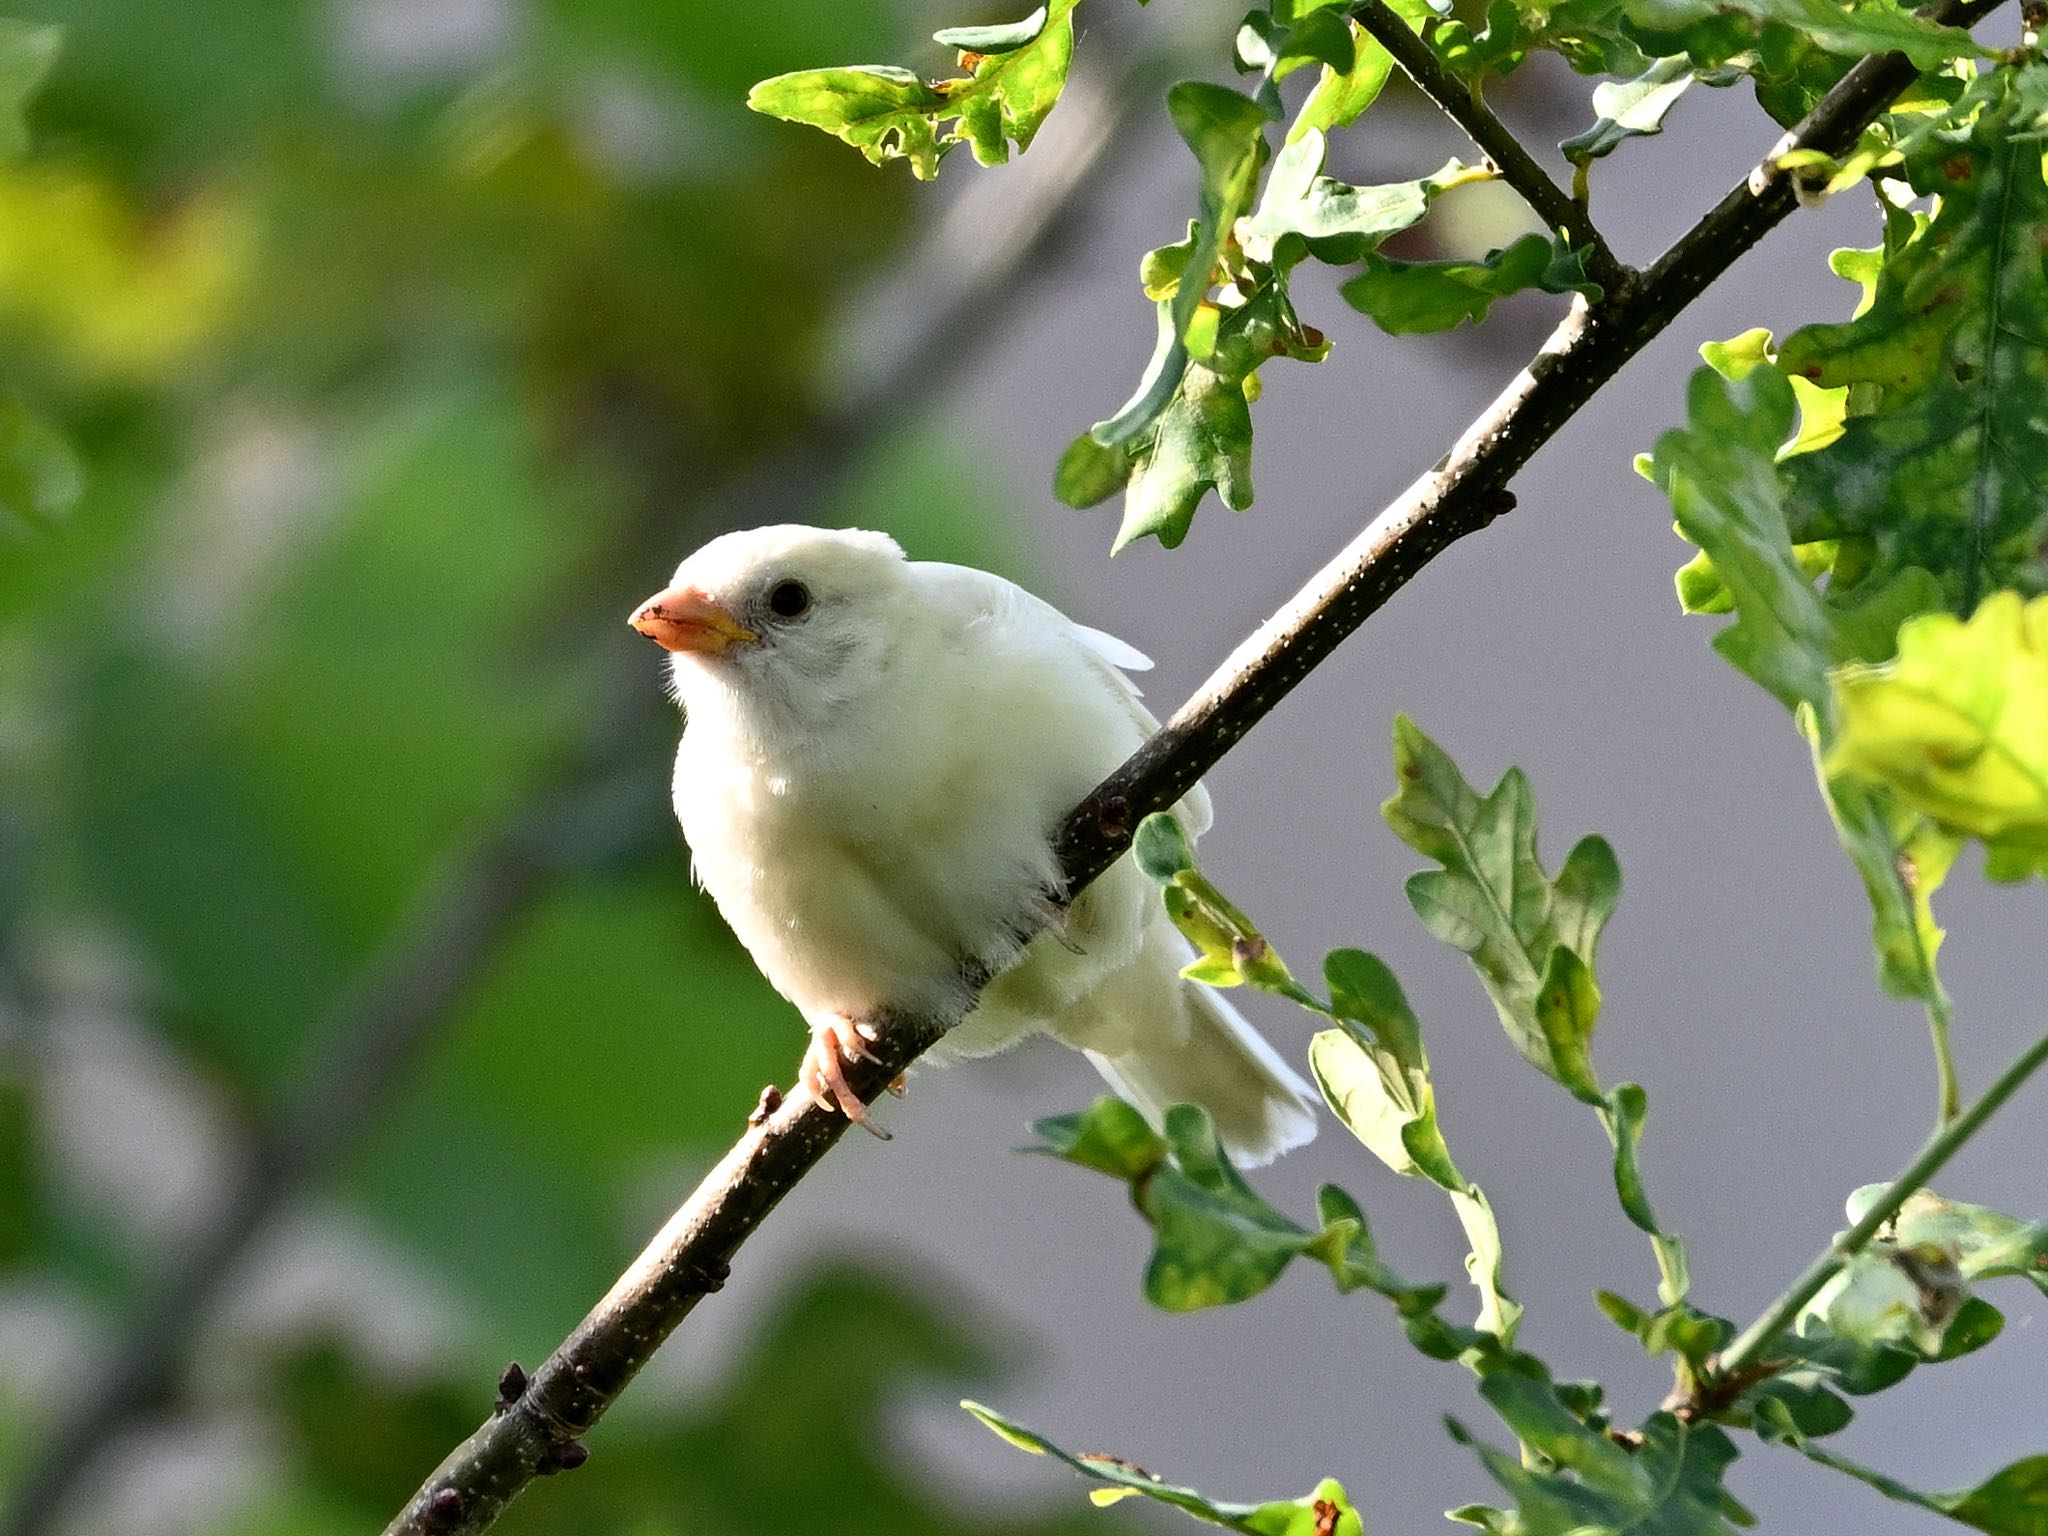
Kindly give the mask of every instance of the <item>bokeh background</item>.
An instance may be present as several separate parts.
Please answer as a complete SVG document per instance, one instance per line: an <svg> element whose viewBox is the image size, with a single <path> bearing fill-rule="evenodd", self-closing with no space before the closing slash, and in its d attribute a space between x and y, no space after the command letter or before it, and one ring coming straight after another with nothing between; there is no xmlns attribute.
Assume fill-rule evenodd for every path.
<svg viewBox="0 0 2048 1536"><path fill-rule="evenodd" d="M1214 74L1235 13L1188 0L1094 0L1076 85L1028 160L996 172L953 161L933 188L742 108L747 85L783 68L871 59L943 65L926 33L980 16L916 0L75 0L14 11L66 29L21 157L0 172L0 428L37 434L39 476L0 507L0 1496L0 1529L143 1536L328 1536L374 1529L487 1408L499 1368L549 1350L797 1059L802 1031L691 889L664 798L675 719L622 615L696 543L725 527L787 516L888 527L917 554L994 565L1150 652L1162 712L1453 438L1557 318L1559 300L1514 299L1480 332L1390 341L1312 288L1303 314L1337 339L1329 364L1268 369L1251 512L1202 511L1187 547L1106 558L1114 513L1062 509L1048 490L1060 446L1127 393L1153 335L1134 264L1192 209L1192 165L1158 110L1158 56L1182 50ZM1410 710L1480 780L1525 765L1557 851L1596 828L1618 847L1627 890L1603 952L1605 1072L1650 1088L1646 1168L1661 1217L1690 1240L1703 1305L1748 1316L1816 1251L1853 1186L1894 1172L1931 1120L1933 1078L1917 1015L1876 989L1862 903L1783 711L1715 658L1669 587L1683 551L1629 459L1673 419L1699 341L1846 312L1824 252L1874 238L1856 193L1798 217L1686 316L1521 477L1519 510L1436 563L1220 767L1206 866L1298 963L1359 943L1394 964L1429 1029L1447 1134L1502 1216L1526 1342L1639 1417L1667 1385L1591 1305L1596 1285L1649 1294L1649 1255L1607 1194L1605 1144L1591 1118L1506 1049L1479 986L1411 920L1399 887L1413 860L1379 825L1391 714ZM1048 1046L917 1078L887 1145L853 1137L792 1197L593 1441L589 1467L531 1492L503 1530L632 1536L1164 1531L1165 1511L1091 1509L1062 1472L997 1442L952 1406L963 1394L1227 1498L1284 1497L1339 1475L1379 1533L1418 1532L1491 1489L1439 1417L1485 1418L1465 1378L1414 1356L1380 1304L1302 1272L1243 1308L1168 1318L1138 1298L1146 1235L1112 1184L1012 1152L1030 1120L1095 1096L1086 1064ZM2000 1344L1865 1407L1844 1448L1921 1484L1958 1486L2043 1445L2042 1300L2015 1288ZM1646 260L1741 174L1776 133L1744 96L1695 92L1666 134L1596 166L1596 213L1625 257ZM1966 1089L2040 1028L2048 896L1985 887L1968 866L1942 901ZM1404 1273L1457 1275L1459 1235L1434 1191L1400 1185L1334 1127L1261 1181L1299 1211L1323 1178L1351 1188ZM1814 1536L1937 1526L1783 1453L1754 1449L1732 1481L1770 1530ZM2036 1088L1955 1165L1948 1192L2034 1215L2048 1208ZM1418 175L1460 146L1417 102L1394 91L1336 151L1350 180ZM1539 144L1586 125L1585 83L1538 63L1495 100ZM1445 200L1426 235L1435 251L1483 250L1519 232L1518 213L1481 187ZM1258 1020L1298 1058L1309 1021L1253 998Z"/></svg>

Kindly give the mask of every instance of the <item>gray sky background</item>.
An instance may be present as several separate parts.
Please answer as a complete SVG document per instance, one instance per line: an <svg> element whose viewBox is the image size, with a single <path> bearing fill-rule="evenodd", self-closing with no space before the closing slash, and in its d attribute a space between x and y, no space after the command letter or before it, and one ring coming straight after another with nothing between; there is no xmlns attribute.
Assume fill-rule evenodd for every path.
<svg viewBox="0 0 2048 1536"><path fill-rule="evenodd" d="M1529 1307L1522 1339L1564 1376L1598 1376L1627 1423L1654 1409L1669 1380L1593 1308L1597 1286L1653 1300L1655 1267L1610 1195L1607 1146L1594 1117L1515 1056L1463 959L1422 932L1400 891L1418 860L1381 825L1391 716L1406 709L1483 785L1517 762L1532 776L1551 864L1585 831L1602 831L1620 853L1625 895L1602 947L1602 1077L1646 1084L1652 1107L1643 1161L1659 1215L1690 1243L1699 1304L1747 1322L1837 1229L1848 1190L1897 1172L1931 1123L1933 1076L1921 1015L1877 989L1860 886L1837 846L1790 717L1707 648L1713 622L1679 615L1670 576L1685 556L1662 499L1629 465L1679 414L1700 341L1847 315L1855 291L1825 270L1829 249L1876 239L1867 195L1856 191L1783 227L1630 367L1519 479L1517 511L1436 561L1211 776L1219 813L1203 862L1301 970L1339 943L1367 947L1392 963L1425 1025L1447 1137L1501 1214L1511 1289ZM1327 1473L1346 1481L1376 1535L1446 1529L1440 1511L1497 1492L1440 1425L1446 1411L1501 1440L1463 1373L1417 1357L1378 1298L1340 1298L1306 1266L1251 1304L1182 1317L1149 1310L1138 1293L1149 1237L1116 1185L1078 1170L1011 1155L1030 1119L1084 1105L1101 1087L1080 1057L1038 1044L1002 1059L920 1076L907 1103L887 1106L892 1144L854 1137L780 1211L741 1260L750 1274L679 1336L660 1372L673 1384L700 1377L803 1256L843 1242L957 1287L964 1308L1032 1341L1031 1370L975 1392L1074 1449L1113 1451L1222 1498L1294 1497ZM1193 201L1192 161L1162 127L1069 265L1035 296L956 401L947 434L1013 472L1018 542L1039 560L1046 596L1155 656L1147 697L1161 715L1443 448L1532 351L1559 306L1542 298L1509 304L1482 333L1393 341L1311 283L1300 308L1338 343L1322 368L1276 363L1255 416L1257 505L1241 515L1208 501L1181 551L1145 545L1108 561L1115 509L1078 513L1053 502L1049 470L1068 437L1121 401L1143 366L1152 320L1133 279L1140 252L1177 236ZM2010 1281L1991 1294L2009 1321L1996 1347L1868 1401L1838 1446L1922 1487L1959 1486L2048 1445L2042 1298ZM1940 902L1964 1090L1978 1088L2041 1027L2048 888L1988 888L1970 855ZM1624 259L1645 263L1743 173L1776 134L1745 91L1692 93L1663 139L1632 143L1596 168L1595 212ZM1318 1182L1337 1181L1362 1200L1389 1261L1411 1277L1461 1277L1460 1234L1436 1190L1394 1177L1327 1119L1320 1141L1258 1179L1278 1204L1305 1216ZM1771 1531L1809 1536L1953 1528L1747 1439L1731 1485ZM909 1407L899 1429L942 1467L939 1484L1013 1496L1083 1497L1061 1468L1017 1455L932 1392ZM2048 1209L2038 1138L2048 1091L2035 1084L1951 1169L1945 1193L2030 1214ZM1451 131L1387 102L1337 172L1366 181L1417 174L1459 147ZM1580 126L1586 87L1558 70L1507 99L1506 113L1544 146ZM1247 1011L1297 1061L1312 1023L1283 1004L1252 997Z"/></svg>

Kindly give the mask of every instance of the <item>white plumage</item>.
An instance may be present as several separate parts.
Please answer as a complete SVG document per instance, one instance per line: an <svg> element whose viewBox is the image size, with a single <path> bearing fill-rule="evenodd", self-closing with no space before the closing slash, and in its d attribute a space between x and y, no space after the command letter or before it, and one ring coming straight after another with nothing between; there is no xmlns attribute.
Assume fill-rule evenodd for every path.
<svg viewBox="0 0 2048 1536"><path fill-rule="evenodd" d="M814 1034L803 1083L858 1119L865 1110L844 1087L840 1056L862 1054L857 1023L884 1006L957 1014L963 961L1002 971L934 1054L984 1056L1041 1031L1085 1052L1114 1087L1156 1123L1170 1102L1195 1102L1209 1110L1238 1162L1261 1163L1314 1135L1311 1092L1222 996L1178 977L1191 953L1142 874L1122 859L1076 899L1059 933L1042 933L1019 955L1014 933L1060 889L1050 838L1067 811L1157 726L1124 673L1151 665L1123 642L1082 626L999 576L960 566L909 561L886 535L782 525L723 535L681 563L671 588L641 607L633 624L667 648L686 726L675 764L674 802L698 878L772 984L802 1012ZM1210 824L1209 797L1198 787L1175 810L1191 838Z"/></svg>

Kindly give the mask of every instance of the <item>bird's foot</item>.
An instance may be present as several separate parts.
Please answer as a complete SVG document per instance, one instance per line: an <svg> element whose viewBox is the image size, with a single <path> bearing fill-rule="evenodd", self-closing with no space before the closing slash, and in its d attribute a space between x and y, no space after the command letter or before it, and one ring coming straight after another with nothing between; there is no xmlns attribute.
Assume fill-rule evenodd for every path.
<svg viewBox="0 0 2048 1536"><path fill-rule="evenodd" d="M869 1044L874 1038L871 1027L842 1015L832 1015L811 1024L811 1040L799 1072L799 1084L820 1104L836 1109L880 1139L891 1140L891 1134L872 1119L866 1103L853 1091L845 1075L846 1064L852 1060L878 1061ZM903 1081L901 1075L889 1085L889 1091L901 1094Z"/></svg>
<svg viewBox="0 0 2048 1536"><path fill-rule="evenodd" d="M1057 943L1071 954L1083 955L1087 952L1072 936L1068 929L1068 919L1069 909L1051 897L1041 895L1034 903L1034 910L1042 922L1045 930L1051 934Z"/></svg>

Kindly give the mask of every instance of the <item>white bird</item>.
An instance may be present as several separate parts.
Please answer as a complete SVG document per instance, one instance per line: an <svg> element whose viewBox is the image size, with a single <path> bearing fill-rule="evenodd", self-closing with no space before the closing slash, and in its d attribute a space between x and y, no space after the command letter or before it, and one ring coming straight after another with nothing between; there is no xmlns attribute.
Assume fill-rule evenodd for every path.
<svg viewBox="0 0 2048 1536"><path fill-rule="evenodd" d="M800 1010L812 1033L799 1087L863 1123L867 1108L845 1083L844 1060L867 1055L863 1021L887 1006L954 1018L968 1001L960 979L964 964L997 974L933 1053L960 1058L993 1054L1039 1031L1081 1051L1154 1125L1176 1101L1205 1107L1234 1161L1254 1166L1312 1138L1313 1094L1223 996L1178 975L1192 955L1144 874L1123 858L1081 893L1059 922L1019 949L1018 931L1042 926L1063 888L1051 840L1065 814L1157 727L1124 672L1150 667L1145 656L986 571L910 560L882 533L781 525L723 535L679 565L670 586L634 611L631 625L669 651L674 692L686 715L672 794L697 877L773 986ZM1210 825L1210 799L1198 786L1175 809L1190 839Z"/></svg>

